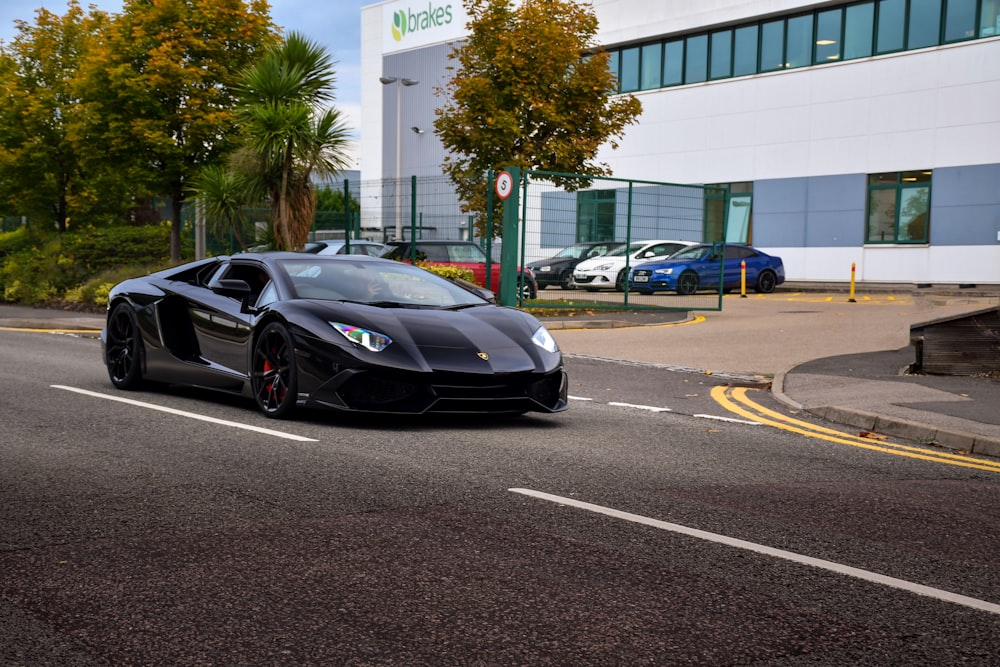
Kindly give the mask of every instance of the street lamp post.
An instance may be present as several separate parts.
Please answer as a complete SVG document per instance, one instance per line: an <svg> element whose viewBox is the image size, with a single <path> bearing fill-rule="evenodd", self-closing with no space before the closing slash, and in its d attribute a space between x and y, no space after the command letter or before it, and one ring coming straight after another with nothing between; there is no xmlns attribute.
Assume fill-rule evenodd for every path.
<svg viewBox="0 0 1000 667"><path fill-rule="evenodd" d="M402 225L402 199L401 176L401 131L402 117L401 98L403 88L419 84L418 80L399 77L389 77L383 76L378 79L384 85L396 84L397 93L396 108L397 113L396 134L396 168L395 173L397 194L396 199L396 221L395 240L403 240Z"/></svg>

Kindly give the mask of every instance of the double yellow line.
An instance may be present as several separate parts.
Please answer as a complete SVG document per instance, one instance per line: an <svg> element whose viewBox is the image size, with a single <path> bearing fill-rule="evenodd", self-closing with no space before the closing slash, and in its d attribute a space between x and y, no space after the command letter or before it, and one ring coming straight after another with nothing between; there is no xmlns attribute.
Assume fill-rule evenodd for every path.
<svg viewBox="0 0 1000 667"><path fill-rule="evenodd" d="M748 387L737 387L715 386L711 391L712 398L728 411L759 423L808 437L898 456L993 472L1000 473L1000 461L996 462L946 452L883 441L874 444L870 438L846 433L789 417L769 409L750 400L747 395Z"/></svg>

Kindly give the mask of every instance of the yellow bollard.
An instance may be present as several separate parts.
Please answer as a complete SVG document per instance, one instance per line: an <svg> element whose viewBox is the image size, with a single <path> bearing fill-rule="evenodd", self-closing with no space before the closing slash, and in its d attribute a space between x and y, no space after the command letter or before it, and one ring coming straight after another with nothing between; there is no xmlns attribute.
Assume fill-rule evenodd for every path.
<svg viewBox="0 0 1000 667"><path fill-rule="evenodd" d="M852 263L851 269L850 288L850 293L849 302L853 303L856 302L855 295L855 285L856 263Z"/></svg>
<svg viewBox="0 0 1000 667"><path fill-rule="evenodd" d="M741 263L741 298L746 298L746 264L744 259Z"/></svg>

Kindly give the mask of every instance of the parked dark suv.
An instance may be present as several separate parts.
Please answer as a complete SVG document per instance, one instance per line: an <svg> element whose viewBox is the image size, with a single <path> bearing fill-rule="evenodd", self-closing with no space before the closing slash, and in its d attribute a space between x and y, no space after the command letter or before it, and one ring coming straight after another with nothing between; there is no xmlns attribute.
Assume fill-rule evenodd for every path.
<svg viewBox="0 0 1000 667"><path fill-rule="evenodd" d="M606 255L616 248L622 246L623 242L611 241L589 242L576 243L561 250L550 258L531 262L527 266L533 272L539 289L544 289L549 286L557 286L563 289L573 289L573 268L582 261L589 258Z"/></svg>
<svg viewBox="0 0 1000 667"><path fill-rule="evenodd" d="M392 241L388 243L390 249L383 257L400 261L410 261L413 257L416 261L434 265L450 265L470 270L473 274L476 283L496 293L499 293L500 262L494 261L491 267L491 281L487 281L486 271L487 255L477 243L466 241L438 240L417 240L412 242L408 241ZM520 273L519 283L523 284L521 299L536 299L538 288L533 274L530 269L523 269Z"/></svg>

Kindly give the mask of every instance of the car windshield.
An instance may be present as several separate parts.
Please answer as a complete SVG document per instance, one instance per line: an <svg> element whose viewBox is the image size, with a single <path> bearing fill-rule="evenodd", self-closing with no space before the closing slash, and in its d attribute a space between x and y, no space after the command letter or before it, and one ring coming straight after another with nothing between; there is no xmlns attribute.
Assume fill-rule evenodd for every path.
<svg viewBox="0 0 1000 667"><path fill-rule="evenodd" d="M578 259L586 256L592 247L590 244L577 244L564 248L555 255L554 258L567 258Z"/></svg>
<svg viewBox="0 0 1000 667"><path fill-rule="evenodd" d="M626 253L633 254L647 245L647 242L634 242L627 245L622 245L607 253L605 256L624 256Z"/></svg>
<svg viewBox="0 0 1000 667"><path fill-rule="evenodd" d="M329 256L325 258L310 256L301 258L278 260L278 265L289 277L297 298L364 303L387 307L413 307L450 308L483 305L489 303L486 299L452 282L423 269L403 263L376 259L368 261L348 259L344 256Z"/></svg>
<svg viewBox="0 0 1000 667"><path fill-rule="evenodd" d="M693 246L689 248L684 249L670 256L670 259L691 259L698 260L703 258L713 250L710 246Z"/></svg>

